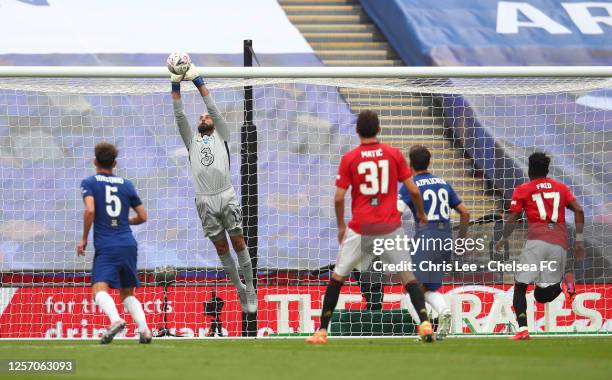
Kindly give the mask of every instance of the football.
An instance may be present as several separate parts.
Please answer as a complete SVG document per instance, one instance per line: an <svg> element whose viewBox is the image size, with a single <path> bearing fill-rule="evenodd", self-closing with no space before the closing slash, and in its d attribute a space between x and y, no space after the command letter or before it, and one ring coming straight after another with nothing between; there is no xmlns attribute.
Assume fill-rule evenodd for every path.
<svg viewBox="0 0 612 380"><path fill-rule="evenodd" d="M183 75L190 69L191 62L190 56L186 53L182 52L180 53L171 53L167 60L167 66L170 72L177 75Z"/></svg>

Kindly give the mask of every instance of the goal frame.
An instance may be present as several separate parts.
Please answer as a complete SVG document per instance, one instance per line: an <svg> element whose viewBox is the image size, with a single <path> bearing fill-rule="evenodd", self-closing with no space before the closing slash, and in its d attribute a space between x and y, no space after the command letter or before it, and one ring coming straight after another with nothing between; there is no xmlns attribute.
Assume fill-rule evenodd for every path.
<svg viewBox="0 0 612 380"><path fill-rule="evenodd" d="M456 66L452 67L199 67L200 74L206 78L225 79L229 78L244 79L271 78L383 78L404 79L427 78L605 78L612 79L612 66ZM5 78L88 78L158 79L168 78L169 72L165 66L148 67L130 66L0 66L0 79ZM604 334L583 334L585 335L608 336ZM550 334L554 336L567 336L567 334ZM475 333L465 337L478 337Z"/></svg>
<svg viewBox="0 0 612 380"><path fill-rule="evenodd" d="M202 76L213 78L436 78L482 78L505 77L515 78L520 77L612 77L612 66L485 66L419 67L412 66L408 67L200 67L199 71ZM0 77L65 78L163 78L168 77L167 67L107 66L0 66Z"/></svg>

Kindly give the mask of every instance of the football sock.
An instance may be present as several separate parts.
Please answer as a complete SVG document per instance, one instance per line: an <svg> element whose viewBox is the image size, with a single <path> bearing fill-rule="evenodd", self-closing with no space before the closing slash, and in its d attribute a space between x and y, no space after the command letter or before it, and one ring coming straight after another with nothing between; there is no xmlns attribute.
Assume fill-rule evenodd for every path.
<svg viewBox="0 0 612 380"><path fill-rule="evenodd" d="M425 305L425 298L419 284L415 283L406 284L405 288L410 297L412 303L414 307L419 315L421 322L428 321L429 319L427 311Z"/></svg>
<svg viewBox="0 0 612 380"><path fill-rule="evenodd" d="M105 314L109 317L111 324L114 323L120 319L119 314L114 301L110 295L105 291L100 291L96 293L95 300L96 303Z"/></svg>
<svg viewBox="0 0 612 380"><path fill-rule="evenodd" d="M527 326L527 314L526 316L527 307L526 292L529 285L522 283L515 283L514 293L513 298L513 304L518 324L521 328Z"/></svg>
<svg viewBox="0 0 612 380"><path fill-rule="evenodd" d="M420 324L420 319L419 315L415 309L413 304L411 302L406 305L406 309L412 319L416 324Z"/></svg>
<svg viewBox="0 0 612 380"><path fill-rule="evenodd" d="M323 307L321 313L321 320L320 329L328 329L330 320L332 316L338 301L341 288L343 284L340 282L332 278L329 282L326 291L323 302Z"/></svg>
<svg viewBox="0 0 612 380"><path fill-rule="evenodd" d="M436 291L426 291L424 295L426 302L430 304L433 309L440 315L441 315L449 311L448 307L443 296L440 292Z"/></svg>
<svg viewBox="0 0 612 380"><path fill-rule="evenodd" d="M253 272L251 258L246 247L240 251L236 251L237 256L238 258L238 262L248 290L250 291L254 290Z"/></svg>
<svg viewBox="0 0 612 380"><path fill-rule="evenodd" d="M240 279L235 262L231 254L229 252L218 255L223 265L224 271L229 278L237 289L242 289L243 285Z"/></svg>
<svg viewBox="0 0 612 380"><path fill-rule="evenodd" d="M127 296L123 301L124 306L125 306L132 317L135 323L137 324L139 333L143 333L147 331L148 327L146 322L146 318L141 304L136 297L132 296Z"/></svg>
<svg viewBox="0 0 612 380"><path fill-rule="evenodd" d="M540 287L536 286L534 293L535 300L541 303L547 303L552 301L557 298L557 297L562 291L560 283L545 287Z"/></svg>

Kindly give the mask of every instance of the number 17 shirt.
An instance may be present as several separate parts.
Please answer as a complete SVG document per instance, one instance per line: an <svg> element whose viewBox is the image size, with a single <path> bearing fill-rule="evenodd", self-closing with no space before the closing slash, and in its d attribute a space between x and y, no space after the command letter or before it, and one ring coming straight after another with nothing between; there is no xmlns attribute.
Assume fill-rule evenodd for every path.
<svg viewBox="0 0 612 380"><path fill-rule="evenodd" d="M511 205L509 212L521 213L524 208L528 224L528 240L539 240L559 245L566 249L568 248L567 234L567 230L565 222L565 209L569 204L576 199L570 189L564 184L549 178L544 177L533 180L516 187L512 197Z"/></svg>

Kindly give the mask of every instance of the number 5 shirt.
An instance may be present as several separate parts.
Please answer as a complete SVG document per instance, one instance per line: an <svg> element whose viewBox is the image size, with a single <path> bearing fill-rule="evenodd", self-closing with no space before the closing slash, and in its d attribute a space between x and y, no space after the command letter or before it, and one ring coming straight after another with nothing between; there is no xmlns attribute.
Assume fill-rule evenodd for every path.
<svg viewBox="0 0 612 380"><path fill-rule="evenodd" d="M81 190L83 198L90 196L94 198L95 209L94 226L94 245L96 252L110 247L127 246L137 246L137 242L134 238L128 222L130 208L136 207L142 203L132 183L128 180L117 176L105 174L97 174L84 179L81 183Z"/></svg>

